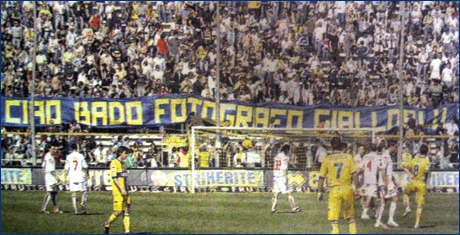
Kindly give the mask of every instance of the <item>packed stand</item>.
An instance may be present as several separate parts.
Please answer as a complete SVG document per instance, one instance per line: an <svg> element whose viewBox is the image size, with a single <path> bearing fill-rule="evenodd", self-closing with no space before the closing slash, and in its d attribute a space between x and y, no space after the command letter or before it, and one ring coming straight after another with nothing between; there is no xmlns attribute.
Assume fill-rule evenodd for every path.
<svg viewBox="0 0 460 235"><path fill-rule="evenodd" d="M217 69L217 35L221 38L220 95L222 100L239 100L245 102L274 102L295 105L328 104L346 106L389 106L398 104L400 36L399 2L219 2L221 17L218 31L216 2L37 2L37 32L33 26L34 3L6 1L2 3L2 95L9 97L29 97L33 71L33 36L37 33L37 45L35 95L41 97L112 98L142 97L160 94L193 94L208 98L215 98ZM420 108L436 107L444 103L458 103L458 2L406 2L403 70L404 104ZM94 152L99 145L83 138L81 142L90 161L98 162ZM5 148L7 154L27 154L30 148ZM79 132L78 122L56 128ZM417 127L407 120L405 129L417 132ZM7 137L8 143L15 143L15 139ZM47 136L40 143L48 142Z"/></svg>
<svg viewBox="0 0 460 235"><path fill-rule="evenodd" d="M398 2L339 2L221 2L220 36L221 40L220 97L224 100L239 100L247 102L275 102L296 105L328 104L350 106L394 105L398 103L398 73L400 22ZM113 98L138 97L172 93L177 94L191 93L209 98L214 97L216 83L217 5L213 2L38 2L37 45L36 96L49 97L68 97ZM403 64L404 104L422 108L458 102L458 2L406 2L404 43L405 54ZM29 97L33 66L31 62L34 30L33 23L33 2L2 2L2 96Z"/></svg>

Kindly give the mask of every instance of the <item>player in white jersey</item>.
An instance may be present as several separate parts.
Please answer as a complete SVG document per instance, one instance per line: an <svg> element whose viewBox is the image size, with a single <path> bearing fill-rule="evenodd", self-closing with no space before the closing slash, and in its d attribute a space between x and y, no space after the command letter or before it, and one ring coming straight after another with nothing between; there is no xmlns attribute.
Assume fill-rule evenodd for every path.
<svg viewBox="0 0 460 235"><path fill-rule="evenodd" d="M82 210L83 214L87 213L85 205L86 205L88 195L87 188L87 172L88 166L83 155L78 152L77 144L73 143L71 146L72 152L68 155L66 159L66 163L64 169L68 173L69 179L69 187L71 192L73 205L75 214L78 214L77 205L77 192L82 192L80 208Z"/></svg>
<svg viewBox="0 0 460 235"><path fill-rule="evenodd" d="M384 199L392 199L390 205L389 214L389 218L387 224L390 226L396 227L400 226L394 221L394 216L398 199L398 188L394 181L393 172L393 162L391 158L391 154L395 152L397 145L397 143L393 141L389 141L387 149L383 151L382 156L384 171L384 176L383 174L384 182Z"/></svg>
<svg viewBox="0 0 460 235"><path fill-rule="evenodd" d="M363 175L363 171L359 169L362 163L363 157L365 154L365 148L361 143L357 148L357 153L354 157L354 159L355 163L358 168L358 172L359 188L355 190L358 192L361 192L361 187L362 189L364 179ZM361 195L360 196L360 203L363 210L364 210L365 206L365 197Z"/></svg>
<svg viewBox="0 0 460 235"><path fill-rule="evenodd" d="M380 155L376 153L377 148L376 144L371 144L369 151L363 158L359 167L359 170L363 172L363 185L361 188L361 196L366 197L366 201L361 218L364 219L371 219L367 213L373 202L373 199L376 199L378 197L379 187L383 185L383 181L382 181L380 176L383 169L382 166L382 160ZM381 198L381 202L383 202L383 198Z"/></svg>
<svg viewBox="0 0 460 235"><path fill-rule="evenodd" d="M50 146L43 160L42 165L45 175L45 181L46 189L47 193L45 197L42 205L41 212L46 213L44 214L49 214L50 212L46 210L48 204L50 199L51 199L54 206L54 213L60 214L64 212L60 211L57 202L58 198L57 185L59 182L58 177L56 171L55 160L53 156L56 150L56 146Z"/></svg>
<svg viewBox="0 0 460 235"><path fill-rule="evenodd" d="M276 207L278 194L281 192L283 194L288 194L289 201L292 208L292 212L296 213L301 211L300 207L296 207L295 203L294 198L291 193L287 175L288 170L288 166L290 158L287 154L288 154L290 150L290 146L286 144L282 147L281 152L276 155L274 159L274 171L273 173L274 177L273 181L274 185L274 191L275 193L272 199L272 205L271 212L276 214Z"/></svg>

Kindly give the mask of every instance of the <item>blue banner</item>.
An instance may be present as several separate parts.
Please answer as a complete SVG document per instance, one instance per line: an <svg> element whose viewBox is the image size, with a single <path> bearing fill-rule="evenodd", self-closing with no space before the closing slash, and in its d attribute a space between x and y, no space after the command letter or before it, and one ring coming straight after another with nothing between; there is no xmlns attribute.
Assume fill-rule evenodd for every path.
<svg viewBox="0 0 460 235"><path fill-rule="evenodd" d="M184 123L190 112L195 112L205 120L216 121L216 105L214 101L193 95L157 95L149 97L118 99L101 99L49 98L36 98L34 104L36 127L44 127L52 120L58 125L62 123L68 124L74 119L82 125L101 128L114 128L138 126L153 126ZM235 101L222 101L220 109L221 122L228 122L229 126L244 127L268 127L269 119L273 117L275 127L286 128L316 128L320 119L326 120L325 128L367 128L384 127L388 129L399 124L399 106L367 107L351 107L324 105L297 106L274 103L250 103ZM29 127L29 122L28 116L30 99L17 99L2 97L1 115L2 125L8 127ZM439 121L445 122L451 118L458 115L458 103L443 105L435 109L421 109L408 106L404 107L404 119L410 113L414 114L418 124L423 125L435 123ZM431 131L437 127L433 125Z"/></svg>

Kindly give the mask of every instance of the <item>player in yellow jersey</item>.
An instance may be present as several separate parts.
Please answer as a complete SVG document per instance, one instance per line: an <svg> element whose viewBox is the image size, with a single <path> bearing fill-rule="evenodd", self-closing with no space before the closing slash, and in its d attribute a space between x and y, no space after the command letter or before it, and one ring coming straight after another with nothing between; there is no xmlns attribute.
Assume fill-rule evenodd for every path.
<svg viewBox="0 0 460 235"><path fill-rule="evenodd" d="M110 227L111 223L117 219L123 213L123 221L125 233L130 233L130 222L129 211L131 202L131 198L128 191L127 174L127 168L125 162L124 162L127 158L130 150L124 146L119 146L117 153L118 158L111 161L110 166L110 174L112 178L112 183L113 205L114 212L104 224L104 234L108 234Z"/></svg>
<svg viewBox="0 0 460 235"><path fill-rule="evenodd" d="M400 180L400 186L403 192L403 202L406 207L404 215L404 217L408 215L411 211L410 206L410 199L408 195L404 193L409 182L408 180ZM405 146L403 148L402 161L402 165L404 165L412 160L412 157L411 152L409 147Z"/></svg>
<svg viewBox="0 0 460 235"><path fill-rule="evenodd" d="M419 223L422 211L423 205L425 204L425 200L427 193L427 182L430 172L430 163L429 159L427 155L429 149L427 145L425 144L420 146L420 155L415 157L410 161L403 165L405 171L410 177L411 181L407 187L406 186L405 194L410 195L415 192L417 193L416 196L417 209L416 214L416 220L414 228L418 228L420 227Z"/></svg>
<svg viewBox="0 0 460 235"><path fill-rule="evenodd" d="M318 184L318 201L322 201L322 195L324 180L327 176L328 184L330 191L328 205L328 220L331 221L332 229L332 234L338 234L339 232L338 223L340 215L341 209L343 209L344 217L348 219L349 227L349 234L357 234L354 206L354 192L356 196L359 188L359 184L357 172L357 167L351 154L341 152L342 146L343 146L339 137L333 137L331 140L331 145L333 153L327 156L326 157L321 166ZM352 179L356 190L355 193L352 184Z"/></svg>

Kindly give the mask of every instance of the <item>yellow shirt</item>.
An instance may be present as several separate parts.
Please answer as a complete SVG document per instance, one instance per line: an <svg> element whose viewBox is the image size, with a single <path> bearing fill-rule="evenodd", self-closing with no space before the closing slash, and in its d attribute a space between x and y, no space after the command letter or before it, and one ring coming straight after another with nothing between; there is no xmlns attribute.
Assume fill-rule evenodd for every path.
<svg viewBox="0 0 460 235"><path fill-rule="evenodd" d="M179 158L180 160L179 167L188 168L189 166L189 154L185 154L185 155L181 153L178 153Z"/></svg>
<svg viewBox="0 0 460 235"><path fill-rule="evenodd" d="M209 167L209 165L210 153L208 152L200 152L199 157L200 155L200 167Z"/></svg>
<svg viewBox="0 0 460 235"><path fill-rule="evenodd" d="M112 179L117 178L122 187L127 191L128 191L127 184L127 168L125 163L117 159L115 159L111 161L110 166L110 174ZM114 182L113 180L112 181L112 192L114 195L119 194L121 194L121 191Z"/></svg>
<svg viewBox="0 0 460 235"><path fill-rule="evenodd" d="M328 179L328 183L329 187L342 186L352 186L352 175L358 170L351 154L343 153L336 153L327 156L321 166L320 172L320 176Z"/></svg>
<svg viewBox="0 0 460 235"><path fill-rule="evenodd" d="M428 174L430 163L428 157L424 156L426 157L415 156L412 160L402 165L405 167L409 169L409 170L414 176L413 180L424 181L425 181L426 177L427 172Z"/></svg>
<svg viewBox="0 0 460 235"><path fill-rule="evenodd" d="M66 52L64 55L64 61L67 62L71 62L74 56L72 52Z"/></svg>
<svg viewBox="0 0 460 235"><path fill-rule="evenodd" d="M403 153L402 156L402 163L403 165L408 162L412 160L412 155L409 153Z"/></svg>
<svg viewBox="0 0 460 235"><path fill-rule="evenodd" d="M258 9L260 7L261 3L260 1L249 1L248 4L248 8L251 9Z"/></svg>

